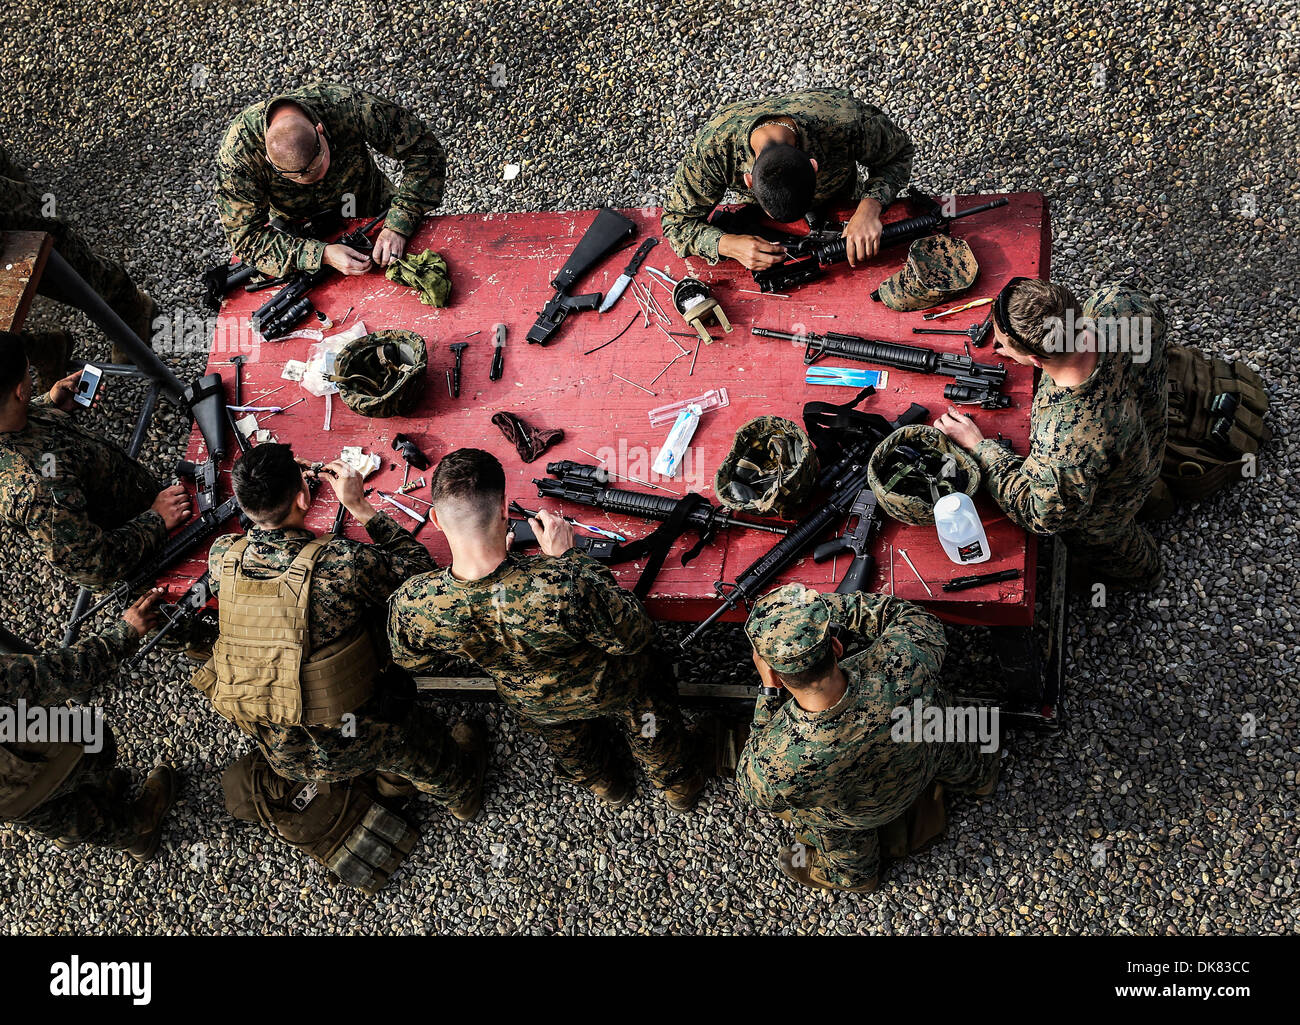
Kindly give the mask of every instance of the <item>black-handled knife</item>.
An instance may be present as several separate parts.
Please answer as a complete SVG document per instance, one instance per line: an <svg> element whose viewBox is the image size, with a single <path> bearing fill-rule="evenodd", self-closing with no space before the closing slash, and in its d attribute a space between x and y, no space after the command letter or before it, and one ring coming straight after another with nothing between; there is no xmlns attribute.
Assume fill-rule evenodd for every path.
<svg viewBox="0 0 1300 1025"><path fill-rule="evenodd" d="M653 247L658 243L659 239L655 238L648 238L642 242L635 252L632 259L607 293L604 300L598 309L599 313L607 312L618 300L626 289Z"/></svg>

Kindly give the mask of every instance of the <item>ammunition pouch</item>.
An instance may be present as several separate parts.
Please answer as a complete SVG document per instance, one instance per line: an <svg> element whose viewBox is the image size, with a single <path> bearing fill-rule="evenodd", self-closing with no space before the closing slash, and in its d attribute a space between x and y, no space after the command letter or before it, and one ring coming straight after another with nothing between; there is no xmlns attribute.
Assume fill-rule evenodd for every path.
<svg viewBox="0 0 1300 1025"><path fill-rule="evenodd" d="M260 750L254 749L227 767L221 781L227 810L238 820L260 822L280 838L327 868L336 878L370 896L381 890L420 838L418 830L379 801L370 776L333 784L287 780L273 771Z"/></svg>

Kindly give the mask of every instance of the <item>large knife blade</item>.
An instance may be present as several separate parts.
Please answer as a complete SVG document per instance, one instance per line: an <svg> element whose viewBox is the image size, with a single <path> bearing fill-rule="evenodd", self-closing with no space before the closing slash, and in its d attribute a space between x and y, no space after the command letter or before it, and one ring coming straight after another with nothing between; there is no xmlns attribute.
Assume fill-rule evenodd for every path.
<svg viewBox="0 0 1300 1025"><path fill-rule="evenodd" d="M656 238L648 238L641 243L630 262L608 291L603 302L598 309L598 313L604 313L612 308L626 289L653 247L660 241Z"/></svg>

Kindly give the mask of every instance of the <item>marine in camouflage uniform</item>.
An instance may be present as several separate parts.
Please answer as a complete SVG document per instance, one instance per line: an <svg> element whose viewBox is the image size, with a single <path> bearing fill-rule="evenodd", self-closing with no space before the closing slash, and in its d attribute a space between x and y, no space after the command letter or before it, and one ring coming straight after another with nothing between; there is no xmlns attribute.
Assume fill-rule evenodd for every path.
<svg viewBox="0 0 1300 1025"><path fill-rule="evenodd" d="M264 723L240 724L258 743L274 772L288 779L334 783L372 771L399 776L441 803L458 806L477 787L474 764L431 709L416 702L401 716L387 715L380 692L355 711L355 720L347 726L287 726ZM312 574L309 598L308 650L316 651L351 634L359 622L365 624L382 652L383 614L389 596L408 576L434 568L433 560L424 545L387 515L378 512L365 526L374 545L337 537L328 543ZM304 528L263 529L252 527L242 561L242 574L252 579L272 579L284 573L314 533ZM208 557L213 590L219 597L222 557L241 535L226 535L214 541ZM212 660L195 677L194 684L207 694L215 677Z"/></svg>
<svg viewBox="0 0 1300 1025"><path fill-rule="evenodd" d="M726 232L707 223L708 217L730 189L745 203L757 203L744 178L757 157L750 145L750 134L762 124L778 119L788 119L797 126L797 147L817 161L815 209L825 209L871 197L887 208L910 177L914 151L910 137L877 108L854 97L848 89L829 88L804 90L769 98L742 101L727 106L705 124L679 166L664 205L662 232L679 256L699 255L713 265L719 261L718 241ZM860 175L858 164L871 168L869 176Z"/></svg>
<svg viewBox="0 0 1300 1025"><path fill-rule="evenodd" d="M1161 555L1152 535L1135 521L1159 477L1168 430L1168 373L1164 313L1158 304L1142 293L1114 285L1102 288L1084 303L1083 317L1103 320L1137 318L1132 324L1150 323L1150 359L1136 363L1129 352L1101 351L1094 372L1078 387L1060 387L1051 380L1051 361L1046 363L1032 406L1030 452L1022 460L987 438L972 451L984 475L985 485L1009 518L1027 532L1061 535L1071 552L1101 576L1138 587L1153 587L1161 577Z"/></svg>
<svg viewBox="0 0 1300 1025"><path fill-rule="evenodd" d="M150 339L156 306L135 284L123 266L100 255L74 227L60 217L46 215L46 192L28 181L24 170L0 146L0 231L41 231L52 235L54 248L77 274L144 340ZM23 332L24 344L43 381L49 383L58 378L69 357L68 338L65 332ZM44 276L39 287L39 293L66 304L70 301L59 289L50 276ZM114 362L125 362L115 349Z"/></svg>
<svg viewBox="0 0 1300 1025"><path fill-rule="evenodd" d="M440 655L470 658L493 678L502 701L517 712L525 729L543 738L554 756L560 779L592 789L618 778L613 730L620 726L634 754L656 787L667 790L691 780L697 773L689 752L688 735L673 693L671 672L653 648L654 628L639 599L619 586L608 568L573 548L558 557L510 552L493 572L478 580L460 580L447 569L410 579L391 597L387 632L395 663L418 671Z"/></svg>
<svg viewBox="0 0 1300 1025"><path fill-rule="evenodd" d="M216 199L219 217L234 255L275 276L297 269L314 271L321 267L325 242L295 237L268 227L269 215L288 221L303 220L328 209L357 217L375 217L387 211L385 227L409 239L416 231L423 216L440 204L446 178L446 157L441 143L421 120L393 102L364 91L341 85L317 85L287 92L248 107L235 118L225 134L218 153ZM323 124L331 155L328 171L320 181L306 184L284 177L271 166L266 155L267 111L284 100L296 104L313 123ZM377 165L367 147L403 163L402 182L396 190ZM353 209L343 206L351 196Z"/></svg>
<svg viewBox="0 0 1300 1025"><path fill-rule="evenodd" d="M169 534L162 516L150 508L163 488L151 473L118 446L75 423L75 417L50 405L48 395L32 400L24 428L0 433L0 522L26 533L39 553L62 575L85 587L100 591L133 574L161 549Z"/></svg>
<svg viewBox="0 0 1300 1025"><path fill-rule="evenodd" d="M755 807L786 817L817 851L810 873L815 882L841 888L871 887L880 874L881 854L877 829L899 819L935 780L959 789L986 788L996 774L998 752L981 754L978 743L895 741L891 735L893 710L920 700L924 706L950 707L952 700L939 681L947 644L942 624L932 614L909 602L875 594L822 594L791 583L757 601L745 629L756 651L778 673L801 673L817 667L829 649L832 622L870 645L866 650L838 662L847 684L841 699L824 711L808 712L794 699L759 694L750 734L735 772L742 796Z"/></svg>
<svg viewBox="0 0 1300 1025"><path fill-rule="evenodd" d="M0 743L0 819L16 822L52 839L124 849L138 842L143 824L140 806L127 799L128 781L124 772L114 769L117 741L105 724L101 734L103 745L99 752L87 753L77 744L54 742ZM9 706L21 699L29 706L51 706L86 698L92 690L111 681L121 661L137 649L140 635L126 621L119 621L99 634L86 636L71 647L32 654L0 654L0 701ZM45 791L33 807L33 795Z"/></svg>

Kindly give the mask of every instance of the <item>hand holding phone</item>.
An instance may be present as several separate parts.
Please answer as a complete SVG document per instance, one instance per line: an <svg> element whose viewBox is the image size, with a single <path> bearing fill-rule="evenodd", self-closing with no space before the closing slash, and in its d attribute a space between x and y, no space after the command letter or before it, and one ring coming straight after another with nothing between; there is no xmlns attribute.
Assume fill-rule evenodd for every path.
<svg viewBox="0 0 1300 1025"><path fill-rule="evenodd" d="M73 395L73 401L77 404L87 408L91 407L97 394L103 378L103 373L99 368L91 364L87 364L79 377Z"/></svg>

